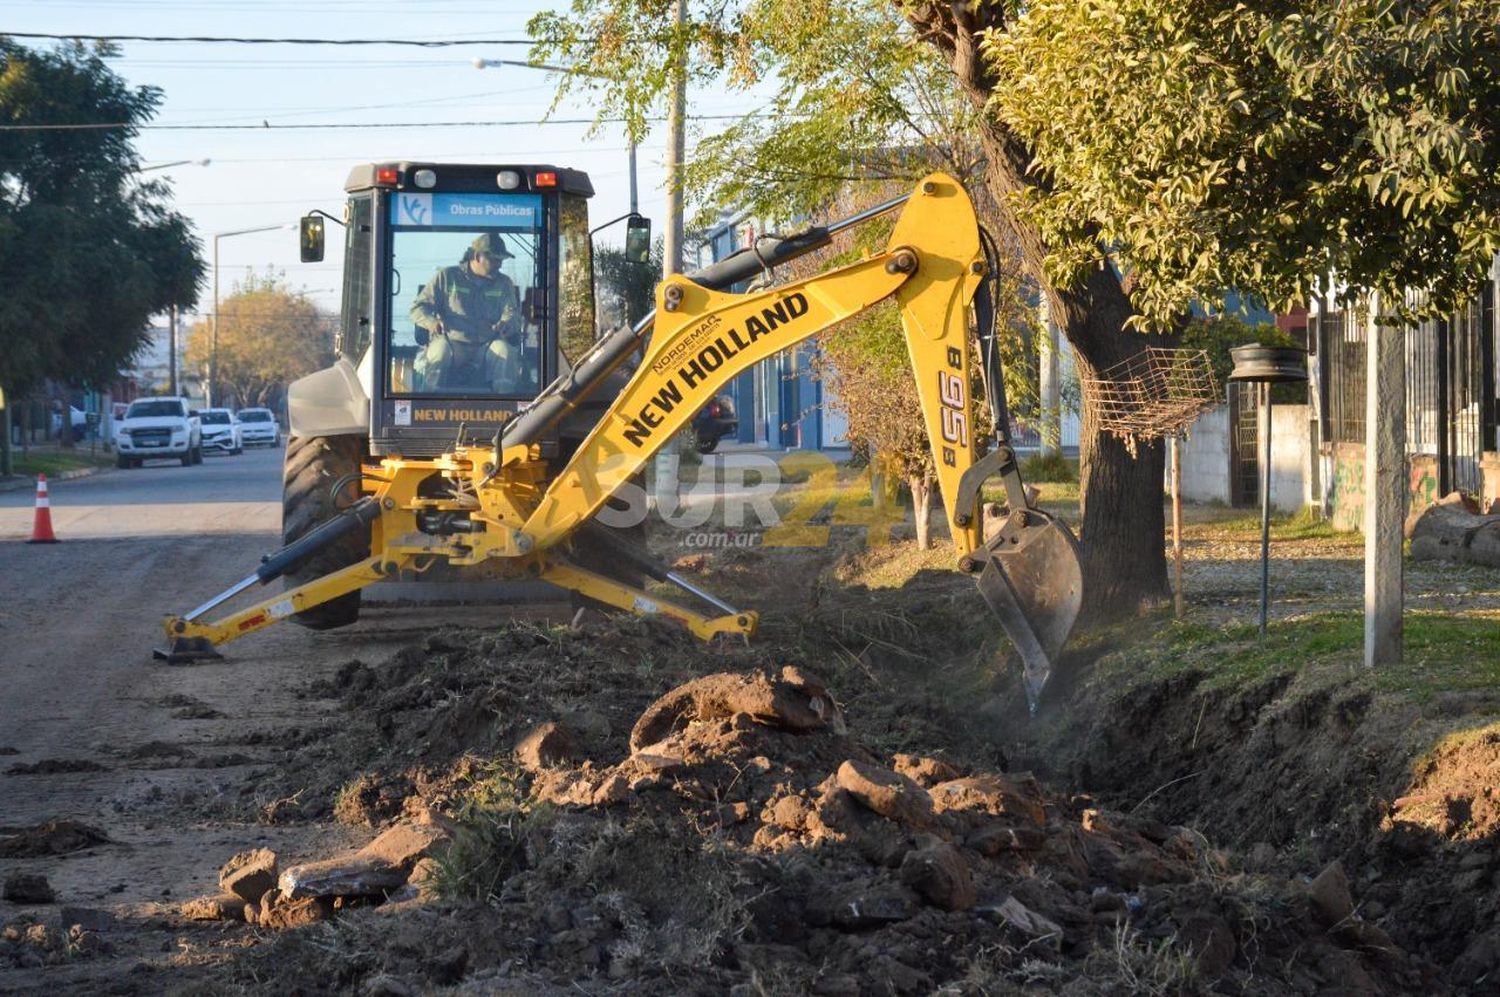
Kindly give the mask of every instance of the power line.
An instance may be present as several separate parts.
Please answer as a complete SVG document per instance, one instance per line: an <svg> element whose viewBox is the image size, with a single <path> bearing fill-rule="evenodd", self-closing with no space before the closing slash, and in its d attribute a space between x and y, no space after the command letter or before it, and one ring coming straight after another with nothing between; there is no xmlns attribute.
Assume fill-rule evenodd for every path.
<svg viewBox="0 0 1500 997"><path fill-rule="evenodd" d="M0 125L0 132L133 129L142 131L271 130L314 130L475 127L516 127L520 126L622 124L627 122L624 118L572 118L568 119L479 120L435 122L314 123L272 124L267 121L258 124L141 124L126 122L66 124ZM745 114L689 115L688 121L738 120L772 116L753 112ZM665 122L666 117L649 116L643 119L648 122Z"/></svg>
<svg viewBox="0 0 1500 997"><path fill-rule="evenodd" d="M534 45L534 39L454 39L432 40L402 39L339 39L202 36L93 35L81 34L62 34L6 31L4 35L10 37L68 41L76 40L104 42L121 42L128 41L174 43L282 44L295 45L364 46L383 45L432 48L481 45Z"/></svg>

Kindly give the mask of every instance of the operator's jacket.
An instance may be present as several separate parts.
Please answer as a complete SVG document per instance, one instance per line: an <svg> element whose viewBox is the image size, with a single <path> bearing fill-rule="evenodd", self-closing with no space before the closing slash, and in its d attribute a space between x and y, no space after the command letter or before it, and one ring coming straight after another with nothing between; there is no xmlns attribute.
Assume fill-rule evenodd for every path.
<svg viewBox="0 0 1500 997"><path fill-rule="evenodd" d="M444 267L423 288L413 301L410 314L415 324L431 332L436 330L440 320L448 338L461 344L486 345L496 337L495 324L503 322L502 331L513 332L516 328L519 308L516 289L510 278L499 272L489 281L475 276L465 264Z"/></svg>

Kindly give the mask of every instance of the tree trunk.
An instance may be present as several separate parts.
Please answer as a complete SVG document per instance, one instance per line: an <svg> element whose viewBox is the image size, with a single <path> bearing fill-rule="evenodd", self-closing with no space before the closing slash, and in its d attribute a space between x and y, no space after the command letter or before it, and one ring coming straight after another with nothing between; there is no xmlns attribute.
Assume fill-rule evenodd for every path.
<svg viewBox="0 0 1500 997"><path fill-rule="evenodd" d="M1101 430L1095 413L1085 398L1080 439L1082 549L1085 617L1098 620L1121 616L1170 597L1164 539L1165 525L1163 505L1164 448L1159 442L1141 443L1133 456L1120 440ZM1048 252L1039 232L1005 208L1020 191L1043 184L1027 171L1033 157L1028 146L985 113L980 128L988 188L1005 215L1028 272L1045 291L1053 318L1072 345L1080 379L1093 378L1147 346L1146 337L1126 331L1124 324L1133 311L1126 292L1111 267L1096 268L1082 286L1062 289L1051 286L1043 265ZM1005 29L1004 5L988 0L973 6L922 4L902 9L923 40L937 47L950 62L958 82L973 104L983 111L996 81L978 51L981 32Z"/></svg>
<svg viewBox="0 0 1500 997"><path fill-rule="evenodd" d="M912 496L916 538L919 550L930 550L930 517L931 495L933 480L924 473L909 475L907 482Z"/></svg>

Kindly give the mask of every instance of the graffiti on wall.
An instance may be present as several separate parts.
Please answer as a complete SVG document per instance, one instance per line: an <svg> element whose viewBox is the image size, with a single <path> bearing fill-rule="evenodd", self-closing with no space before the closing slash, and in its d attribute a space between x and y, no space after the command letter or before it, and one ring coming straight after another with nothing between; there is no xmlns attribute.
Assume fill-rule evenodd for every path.
<svg viewBox="0 0 1500 997"><path fill-rule="evenodd" d="M1356 444L1336 444L1334 451L1334 463L1330 486L1331 523L1337 531L1359 531L1363 523L1366 494L1364 446ZM1411 455L1408 460L1409 511L1424 508L1439 499L1437 459L1428 455Z"/></svg>

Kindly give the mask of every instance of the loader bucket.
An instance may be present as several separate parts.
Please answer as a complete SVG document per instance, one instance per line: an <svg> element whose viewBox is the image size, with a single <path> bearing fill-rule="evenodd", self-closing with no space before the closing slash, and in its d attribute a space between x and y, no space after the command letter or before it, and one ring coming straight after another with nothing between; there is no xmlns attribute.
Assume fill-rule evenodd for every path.
<svg viewBox="0 0 1500 997"><path fill-rule="evenodd" d="M1077 541L1061 521L1033 507L1012 512L996 535L973 558L983 562L977 581L980 592L1017 648L1024 664L1026 693L1031 710L1035 712L1043 688L1080 612L1082 597L1082 574Z"/></svg>
<svg viewBox="0 0 1500 997"><path fill-rule="evenodd" d="M187 664L202 660L222 659L222 655L218 652L208 638L199 636L179 636L172 639L167 649L153 649L153 659L165 661L170 664Z"/></svg>

